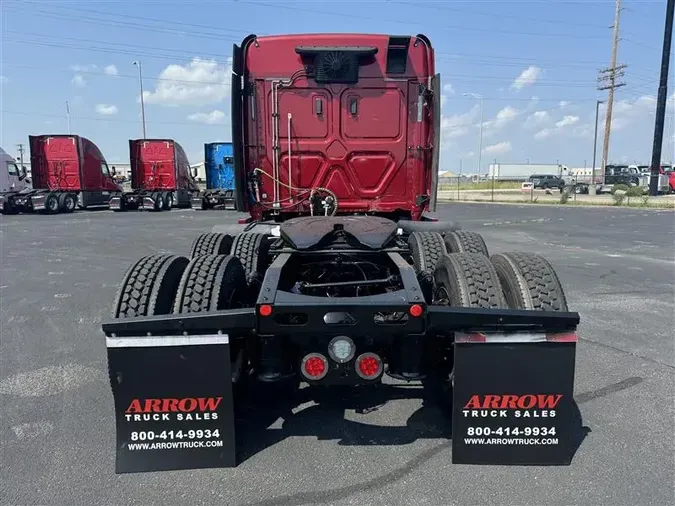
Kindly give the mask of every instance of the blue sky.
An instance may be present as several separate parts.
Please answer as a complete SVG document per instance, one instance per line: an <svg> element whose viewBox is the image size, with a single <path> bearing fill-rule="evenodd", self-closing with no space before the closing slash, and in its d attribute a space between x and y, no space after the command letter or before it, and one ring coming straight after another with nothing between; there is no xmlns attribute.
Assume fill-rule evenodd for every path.
<svg viewBox="0 0 675 506"><path fill-rule="evenodd" d="M202 160L204 143L230 139L229 114L229 61L232 45L249 33L366 32L400 34L426 33L437 50L437 67L445 84L443 98L442 169L457 171L461 158L464 172L473 172L477 159L480 118L478 100L466 93L484 96L482 167L496 159L501 163L562 163L572 167L591 166L596 99L606 99L607 93L597 91L597 70L609 66L615 0L559 1L555 0L505 1L486 0L291 2L275 0L201 1L107 1L2 0L2 42L0 64L2 103L0 143L10 154L16 154L16 143L27 143L28 134L67 133L65 102L70 103L72 131L96 141L110 163L128 160L128 139L141 137L138 70L131 62L141 60L143 69L148 137L175 138L186 150L192 164ZM626 64L625 86L617 91L609 161L649 163L651 151L666 1L623 0L618 62ZM674 149L675 121L670 100L665 129L664 160L672 160ZM604 112L601 108L601 135Z"/></svg>

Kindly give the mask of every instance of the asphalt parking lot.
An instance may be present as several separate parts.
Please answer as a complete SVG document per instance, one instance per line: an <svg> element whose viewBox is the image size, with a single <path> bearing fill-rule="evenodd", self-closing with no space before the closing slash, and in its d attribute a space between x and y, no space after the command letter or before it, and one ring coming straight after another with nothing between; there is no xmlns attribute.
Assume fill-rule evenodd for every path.
<svg viewBox="0 0 675 506"><path fill-rule="evenodd" d="M446 419L438 408L422 403L419 388L390 389L390 399L366 394L320 406L303 403L283 419L270 419L270 426L246 447L246 458L238 468L125 475L114 475L114 415L107 377L105 347L99 321L108 316L119 280L129 264L142 255L169 252L188 255L193 237L217 224L236 221L233 212L178 210L156 214L143 213L79 212L67 216L0 216L1 243L0 440L0 504L5 505L254 505L521 505L665 505L673 499L674 412L673 407L675 283L675 212L608 208L575 208L457 203L441 205L439 215L483 234L491 252L521 250L542 253L553 263L566 290L570 309L581 312L580 342L577 350L576 397L588 433L570 467L453 466Z"/></svg>

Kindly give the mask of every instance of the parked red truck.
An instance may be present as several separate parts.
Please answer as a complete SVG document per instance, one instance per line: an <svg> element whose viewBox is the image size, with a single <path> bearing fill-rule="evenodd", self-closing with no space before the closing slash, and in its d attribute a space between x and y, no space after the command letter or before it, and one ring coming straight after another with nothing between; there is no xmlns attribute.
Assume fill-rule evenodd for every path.
<svg viewBox="0 0 675 506"><path fill-rule="evenodd" d="M138 139L129 141L131 172L131 182L132 190L128 192L121 192L110 199L110 208L115 211L121 211L143 209L156 211L169 210L173 207L190 207L192 195L199 193L199 189L191 174L188 158L179 143L171 139Z"/></svg>
<svg viewBox="0 0 675 506"><path fill-rule="evenodd" d="M300 398L335 405L345 400L344 387L353 386L364 400L369 388L390 392L409 381L426 390L425 397L451 409L452 462L463 464L568 465L584 434L573 396L578 313L569 311L563 288L550 262L534 252L491 252L481 235L432 218L437 190L440 125L440 77L435 71L433 48L428 37L379 34L283 34L247 37L233 49L231 112L237 210L250 213L249 222L205 231L177 254L154 254L137 259L122 276L110 320L103 323L116 419L116 471L121 473L237 466L242 453L237 441L264 441L264 432L240 431L252 402L265 407L251 413L279 413L293 424L292 410ZM338 431L320 436L340 438L344 427L331 423ZM376 439L387 440L387 427L379 427ZM452 206L439 210L450 218ZM389 437L400 438L400 426Z"/></svg>
<svg viewBox="0 0 675 506"><path fill-rule="evenodd" d="M108 206L110 195L122 190L115 181L106 161L99 148L89 139L76 135L39 135L29 137L32 179L32 190L4 194L2 200L2 212L6 214L21 212L43 211L50 214L65 212L73 212L77 207L84 209L91 207Z"/></svg>

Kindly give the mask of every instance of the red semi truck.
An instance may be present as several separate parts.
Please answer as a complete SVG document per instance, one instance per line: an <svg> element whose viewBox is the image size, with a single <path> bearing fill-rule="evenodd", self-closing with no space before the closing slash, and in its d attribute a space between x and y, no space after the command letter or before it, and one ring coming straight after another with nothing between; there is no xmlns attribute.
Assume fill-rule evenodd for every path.
<svg viewBox="0 0 675 506"><path fill-rule="evenodd" d="M82 208L108 206L110 195L122 190L115 181L106 161L99 148L87 138L75 135L39 135L29 137L32 179L32 190L5 193L2 197L2 210L4 214L22 212L43 211L50 214L65 212L73 212L77 207Z"/></svg>
<svg viewBox="0 0 675 506"><path fill-rule="evenodd" d="M569 465L583 432L573 394L578 314L569 310L562 285L549 261L534 252L490 252L481 235L431 218L427 213L435 208L440 126L440 77L434 69L434 52L428 37L378 34L297 34L259 37L252 34L233 49L232 110L236 209L250 212L249 222L203 233L177 254L162 253L139 258L122 277L110 320L103 323L116 417L116 471L128 472L237 466L237 438L264 440L264 433L239 432L234 425L250 402L270 403L271 412L293 424L295 400L325 399L331 387L353 386L361 391L379 387L386 375L392 391L411 381L451 410L452 462L467 464ZM382 427L382 439L400 438L402 427ZM332 422L339 430L321 436L341 438L345 428ZM301 381L310 385L297 396Z"/></svg>
<svg viewBox="0 0 675 506"><path fill-rule="evenodd" d="M188 158L179 143L171 139L137 139L129 141L132 191L115 194L110 200L110 208L115 211L121 211L142 209L156 211L169 210L174 207L191 207L191 197L199 193L199 189L191 174Z"/></svg>

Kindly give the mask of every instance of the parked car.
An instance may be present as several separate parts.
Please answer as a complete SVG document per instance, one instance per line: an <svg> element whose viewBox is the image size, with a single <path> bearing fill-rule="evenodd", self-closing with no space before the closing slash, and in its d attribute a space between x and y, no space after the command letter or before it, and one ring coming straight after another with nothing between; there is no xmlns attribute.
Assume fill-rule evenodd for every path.
<svg viewBox="0 0 675 506"><path fill-rule="evenodd" d="M529 181L533 183L535 190L536 188L547 189L558 188L561 192L565 186L565 181L561 177L554 175L546 175L534 174L529 177Z"/></svg>

